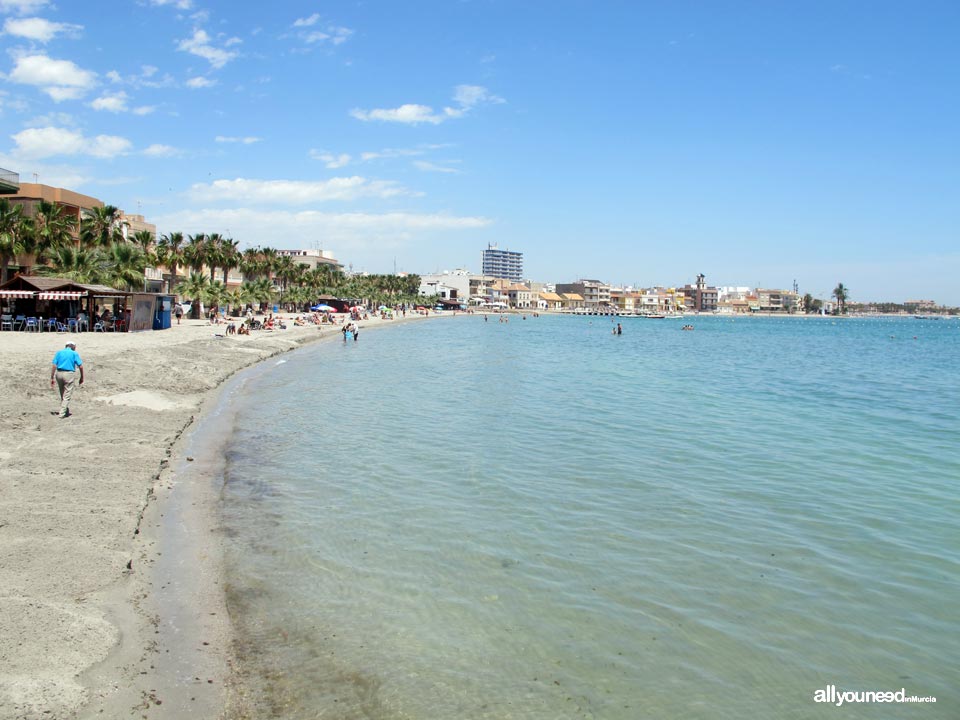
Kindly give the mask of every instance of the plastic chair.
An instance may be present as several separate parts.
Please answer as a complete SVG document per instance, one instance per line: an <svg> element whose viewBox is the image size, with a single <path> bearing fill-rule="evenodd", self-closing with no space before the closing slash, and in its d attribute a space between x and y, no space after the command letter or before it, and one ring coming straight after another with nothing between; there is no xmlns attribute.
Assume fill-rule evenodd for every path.
<svg viewBox="0 0 960 720"><path fill-rule="evenodd" d="M13 320L12 315L3 315L0 319L0 330L13 330Z"/></svg>
<svg viewBox="0 0 960 720"><path fill-rule="evenodd" d="M56 318L50 318L45 321L47 331L51 331L58 330L59 332L59 326L61 325Z"/></svg>
<svg viewBox="0 0 960 720"><path fill-rule="evenodd" d="M36 317L30 317L25 319L24 331L31 331L40 332L40 325Z"/></svg>
<svg viewBox="0 0 960 720"><path fill-rule="evenodd" d="M26 319L24 315L19 315L14 319L13 330L23 330L26 322Z"/></svg>
<svg viewBox="0 0 960 720"><path fill-rule="evenodd" d="M103 322L99 321L94 324L93 329L94 332L105 332L105 328Z"/></svg>
<svg viewBox="0 0 960 720"><path fill-rule="evenodd" d="M79 324L77 320L73 318L69 318L67 321L66 328L70 332L79 332Z"/></svg>

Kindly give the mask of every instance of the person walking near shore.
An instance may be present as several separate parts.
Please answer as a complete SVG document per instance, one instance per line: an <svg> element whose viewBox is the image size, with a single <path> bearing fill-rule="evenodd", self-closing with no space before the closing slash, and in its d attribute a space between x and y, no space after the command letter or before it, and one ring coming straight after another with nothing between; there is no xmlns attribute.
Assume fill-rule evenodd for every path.
<svg viewBox="0 0 960 720"><path fill-rule="evenodd" d="M75 384L75 371L79 368L79 380L78 385L82 385L84 381L84 373L82 359L76 351L76 344L72 341L66 343L65 347L57 352L52 361L50 382L52 388L55 382L58 388L61 400L59 418L65 418L70 415L69 406Z"/></svg>

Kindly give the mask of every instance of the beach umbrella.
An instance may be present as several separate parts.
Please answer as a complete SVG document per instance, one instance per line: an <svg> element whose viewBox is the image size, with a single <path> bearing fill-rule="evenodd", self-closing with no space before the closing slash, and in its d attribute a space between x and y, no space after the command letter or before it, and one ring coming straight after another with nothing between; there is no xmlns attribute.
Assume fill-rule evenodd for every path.
<svg viewBox="0 0 960 720"><path fill-rule="evenodd" d="M325 304L321 304L310 307L312 311L329 312L336 312L336 308Z"/></svg>

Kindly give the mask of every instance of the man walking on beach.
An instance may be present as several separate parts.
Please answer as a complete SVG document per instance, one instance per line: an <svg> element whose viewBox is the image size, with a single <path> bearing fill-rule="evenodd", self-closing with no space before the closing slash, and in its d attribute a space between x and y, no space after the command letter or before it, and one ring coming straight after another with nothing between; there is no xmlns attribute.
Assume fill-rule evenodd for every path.
<svg viewBox="0 0 960 720"><path fill-rule="evenodd" d="M76 344L71 341L66 343L65 347L56 353L52 361L50 382L52 387L56 383L60 393L61 401L59 413L59 418L65 418L69 416L69 403L74 389L75 371L79 368L79 386L84 383L84 373L82 359L76 351Z"/></svg>

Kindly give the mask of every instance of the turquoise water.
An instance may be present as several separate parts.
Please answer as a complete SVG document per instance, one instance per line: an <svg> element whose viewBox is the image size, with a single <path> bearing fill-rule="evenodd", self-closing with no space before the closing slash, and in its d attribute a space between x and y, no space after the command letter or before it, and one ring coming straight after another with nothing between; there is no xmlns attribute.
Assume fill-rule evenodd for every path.
<svg viewBox="0 0 960 720"><path fill-rule="evenodd" d="M242 637L247 670L265 715L286 718L590 718L729 719L960 717L960 491L960 322L904 319L624 319L624 336L612 336L610 318L515 317L507 324L464 316L362 334L360 341L311 346L248 378L232 399L238 414L227 456L223 517L230 538L230 605ZM937 698L937 704L832 706L813 702L815 691L829 685L848 690L900 690Z"/></svg>

